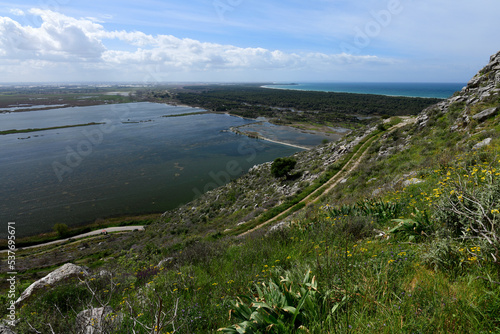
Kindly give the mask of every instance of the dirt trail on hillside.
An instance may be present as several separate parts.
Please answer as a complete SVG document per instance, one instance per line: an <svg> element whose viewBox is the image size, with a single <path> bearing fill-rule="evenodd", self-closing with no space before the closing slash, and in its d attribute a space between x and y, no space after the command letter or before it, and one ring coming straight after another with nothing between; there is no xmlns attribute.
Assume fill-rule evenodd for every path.
<svg viewBox="0 0 500 334"><path fill-rule="evenodd" d="M238 235L240 237L257 230L273 222L279 221L281 218L285 218L297 204L304 203L308 206L318 201L322 195L326 194L333 190L344 178L357 168L367 155L368 150L376 140L372 140L370 139L361 146L356 154L345 164L341 170L328 180L325 184L314 191L299 202L276 216L249 230ZM417 121L415 117L400 117L403 121L387 130L386 134L389 134L397 129ZM355 159L359 152L363 152L359 157ZM310 200L315 197L313 201ZM325 190L325 186L328 186Z"/></svg>

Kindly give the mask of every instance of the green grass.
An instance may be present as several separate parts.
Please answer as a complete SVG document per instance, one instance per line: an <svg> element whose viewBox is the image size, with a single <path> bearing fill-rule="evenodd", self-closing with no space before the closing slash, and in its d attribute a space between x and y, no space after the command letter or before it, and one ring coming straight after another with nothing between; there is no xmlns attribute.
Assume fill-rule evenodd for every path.
<svg viewBox="0 0 500 334"><path fill-rule="evenodd" d="M429 265L423 258L435 244L433 236L419 243L409 243L405 240L377 238L368 233L372 226L382 229L386 226L393 226L389 218L378 220L368 215L334 217L327 208L314 211L309 217L302 214L290 228L266 235L257 233L242 242L234 239L220 238L214 241L200 241L176 252L172 261L159 268L154 265L161 258L161 254L131 258L129 253L124 253L114 260L121 269L114 271L114 289L109 289L109 282L102 278L89 282L94 287L100 287L99 294L118 312L141 319L145 324L152 325L161 298L163 309L181 332L212 332L240 321L235 317L227 318L238 296L253 297L273 279L279 285L280 277L287 277L297 284L301 283L305 273L310 271L310 278L315 277L317 293L315 298L321 302L316 310L304 305L299 311L301 322L282 317L288 333L304 333L306 328L312 333L338 332L367 333L375 332L390 333L400 332L433 333L486 333L500 331L497 315L500 310L500 286L476 277L489 276L498 281L498 272L489 260L470 261L463 257L462 271L457 275ZM54 303L62 309L68 308L70 301L81 300L82 304L91 298L83 287L72 283L55 289L24 308L22 314L34 324L42 324L42 319L56 321L57 313L47 312ZM146 334L128 318L117 333L126 333L133 329ZM470 249L476 246L470 242L456 242L460 247ZM66 322L58 322L60 329L71 324L70 317ZM163 333L174 330L171 324L165 324ZM174 318L173 311L177 305L178 316ZM147 297L150 303L141 303ZM315 317L306 316L314 311ZM411 190L403 196L414 194Z"/></svg>
<svg viewBox="0 0 500 334"><path fill-rule="evenodd" d="M300 200L322 186L331 176L327 175L282 206L269 210L264 214L272 217L290 207L296 211L289 228L272 231L262 229L242 237L236 237L213 230L208 233L183 235L176 244L166 243L175 236L161 224L154 224L140 236L120 239L121 248L87 257L80 261L87 266L108 269L113 275L88 277L85 284L68 283L47 291L19 310L19 332L28 332L27 320L42 332L51 330L44 324L53 323L56 332L73 329L75 313L90 305L101 306L89 292L89 287L117 313L124 314L124 320L112 333L152 333L151 327L158 326L159 333L215 333L219 328L233 329L245 319L253 318L260 326L258 333L500 333L500 263L491 255L498 246L498 225L500 221L500 173L499 140L495 135L490 148L471 152L469 147L491 131L468 137L447 131L454 121L447 116L435 115L433 128L418 130L407 126L392 134L368 137L330 171L333 175L352 158L361 157L363 142L367 151L367 160L330 194L321 196L319 205L304 206ZM378 154L398 144L408 146L385 157ZM404 187L402 181L414 176L424 182ZM63 320L54 305L63 310L75 307ZM23 276L20 285L24 287L34 279ZM0 308L5 312L6 298L0 296ZM477 236L481 233L488 235L492 244ZM382 189L374 200L371 195L373 189ZM483 222L490 222L485 231L478 229ZM308 302L308 296L314 292L314 302ZM165 321L154 318L163 312ZM167 257L162 267L156 265ZM290 297L287 292L301 292ZM245 315L246 307L252 312Z"/></svg>
<svg viewBox="0 0 500 334"><path fill-rule="evenodd" d="M180 117L187 116L198 115L210 113L211 112L199 112L185 113L181 114L165 115L161 117L163 117L167 118L174 117Z"/></svg>

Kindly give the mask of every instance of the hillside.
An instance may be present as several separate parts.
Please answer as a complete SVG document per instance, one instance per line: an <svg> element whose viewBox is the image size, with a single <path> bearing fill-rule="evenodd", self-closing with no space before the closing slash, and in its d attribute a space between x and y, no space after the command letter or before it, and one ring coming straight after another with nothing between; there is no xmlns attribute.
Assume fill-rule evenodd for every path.
<svg viewBox="0 0 500 334"><path fill-rule="evenodd" d="M462 90L449 99L427 108L414 118L392 120L374 127L358 130L337 143L330 143L293 155L297 162L292 177L275 178L270 171L270 163L256 166L242 177L203 195L193 202L165 214L143 232L103 236L40 251L35 254L19 253L16 258L18 270L17 296L36 280L55 270L68 261L78 266L64 268L68 275L57 284L47 279L38 284L37 292L16 303L16 333L78 333L93 327L104 333L210 333L219 331L229 333L500 333L500 163L500 51ZM282 221L269 223L249 234L243 233L288 209L293 209ZM8 298L2 293L2 314L7 317ZM309 201L306 196L318 189L322 192Z"/></svg>

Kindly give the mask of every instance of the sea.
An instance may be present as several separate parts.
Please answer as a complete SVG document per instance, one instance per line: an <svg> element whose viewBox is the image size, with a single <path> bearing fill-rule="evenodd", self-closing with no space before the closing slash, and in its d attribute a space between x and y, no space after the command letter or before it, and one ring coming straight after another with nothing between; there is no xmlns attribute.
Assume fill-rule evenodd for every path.
<svg viewBox="0 0 500 334"><path fill-rule="evenodd" d="M85 126L0 135L0 226L6 226L7 222L15 222L17 238L51 231L56 222L74 226L114 216L161 213L186 203L206 192L223 185L247 172L253 166L302 151L301 147L311 147L319 144L325 139L324 135L298 132L294 130L286 131L269 123L221 114L186 114L204 112L202 109L153 103L130 103L122 104L67 108L22 112L0 113L0 130L44 128L80 124L101 123ZM230 131L234 127L241 128L253 125L252 131L259 131L259 127L264 128L275 141L284 141L299 147L250 138ZM7 238L7 228L0 230L0 238ZM274 126L276 131L269 131Z"/></svg>
<svg viewBox="0 0 500 334"><path fill-rule="evenodd" d="M314 91L371 94L393 96L417 97L432 98L439 98L443 99L448 98L456 92L461 90L467 83L347 83L333 82L313 83L308 83L276 84L262 86L266 88Z"/></svg>

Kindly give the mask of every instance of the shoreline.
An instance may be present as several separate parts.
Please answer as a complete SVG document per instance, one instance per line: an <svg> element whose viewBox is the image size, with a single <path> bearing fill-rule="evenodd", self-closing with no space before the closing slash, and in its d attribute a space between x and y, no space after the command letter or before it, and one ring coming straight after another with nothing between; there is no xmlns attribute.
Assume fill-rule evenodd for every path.
<svg viewBox="0 0 500 334"><path fill-rule="evenodd" d="M271 139L263 136L259 134L253 135L255 134L251 134L241 131L234 127L232 127L228 130L236 134L247 136L247 137L255 139L259 139L278 144L284 145L301 149L305 150L309 150L313 148L307 147L294 144L280 141Z"/></svg>
<svg viewBox="0 0 500 334"><path fill-rule="evenodd" d="M16 251L21 251L53 245L57 245L61 243L70 242L76 241L76 240L94 236L105 235L109 233L129 232L138 231L144 231L145 227L142 225L138 226L131 226L109 227L105 227L85 233L66 238L45 242L29 246L16 248ZM5 253L9 251L9 249L0 249L0 254Z"/></svg>
<svg viewBox="0 0 500 334"><path fill-rule="evenodd" d="M152 222L160 218L163 212L159 213L155 213L132 215L121 215L111 216L107 218L103 218L102 221L95 220L91 222L85 222L69 226L69 234L65 237L58 236L55 231L48 231L26 236L16 238L18 247L24 249L30 247L53 242L56 243L63 239L68 239L77 237L83 234L90 233L107 229L119 227L120 228L126 228L137 225L144 226L148 225ZM4 242L0 244L0 253L7 248L7 238Z"/></svg>
<svg viewBox="0 0 500 334"><path fill-rule="evenodd" d="M460 88L453 92L451 92L449 96L444 97L443 93L439 96L429 96L429 94L423 94L415 93L411 95L406 94L402 93L391 94L379 92L367 92L365 91L361 92L349 90L348 88L344 89L336 90L314 89L308 88L298 88L302 85L319 84L330 84L328 83L297 83L293 84L267 84L258 87L266 89L287 90L307 92L318 92L340 94L374 95L393 97L419 98L438 99L442 99L444 100L451 97L456 91L460 91ZM429 83L401 83L404 84L425 84L430 85L434 84L451 85L457 85L464 86L460 83L435 83L431 82ZM333 84L392 84L390 83L336 83L332 83Z"/></svg>
<svg viewBox="0 0 500 334"><path fill-rule="evenodd" d="M79 124L71 125L59 126L43 128L36 128L20 129L16 129L4 130L0 131L0 135L16 134L23 133L27 133L44 131L62 129L69 128L80 127L105 124L106 123L98 122L90 122L92 123Z"/></svg>

